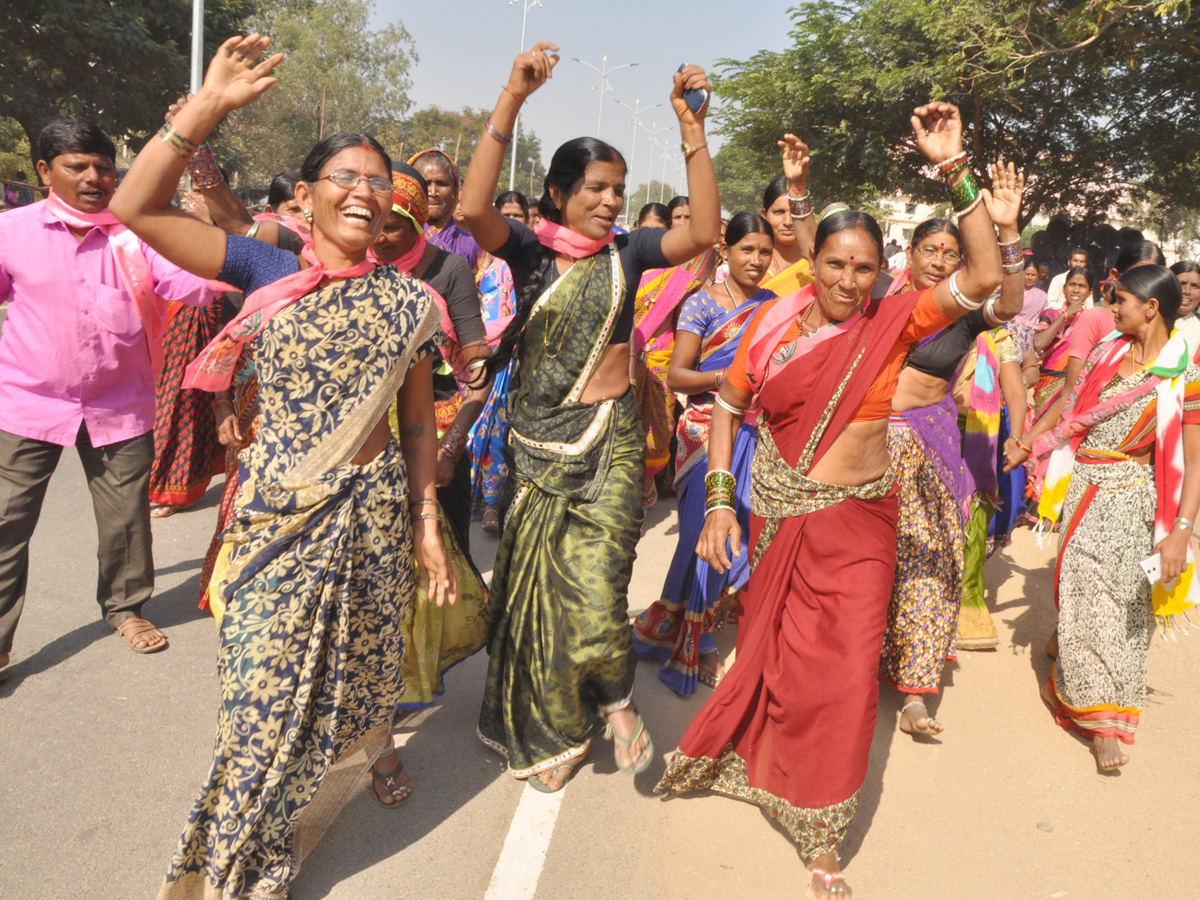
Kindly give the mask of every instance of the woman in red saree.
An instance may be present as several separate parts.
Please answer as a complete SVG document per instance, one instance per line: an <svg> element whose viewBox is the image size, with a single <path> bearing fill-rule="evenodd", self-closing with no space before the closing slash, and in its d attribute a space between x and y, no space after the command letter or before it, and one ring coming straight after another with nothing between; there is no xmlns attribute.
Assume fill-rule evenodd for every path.
<svg viewBox="0 0 1200 900"><path fill-rule="evenodd" d="M728 471L732 437L755 391L759 407L758 446L751 470L751 575L742 599L736 661L689 728L656 791L710 789L758 804L790 833L811 870L809 897L850 897L835 852L854 814L858 792L865 778L878 696L878 668L896 557L897 501L886 444L887 417L908 346L983 304L1001 282L1000 258L991 219L964 161L958 108L942 102L915 109L913 124L920 150L947 173L969 265L932 289L870 301L883 257L883 236L872 217L848 209L825 217L818 226L814 248L815 285L796 294L763 304L748 327L718 396L710 437L707 518L696 552L719 572L728 568L727 542L737 549L740 531L725 494L737 487Z"/></svg>

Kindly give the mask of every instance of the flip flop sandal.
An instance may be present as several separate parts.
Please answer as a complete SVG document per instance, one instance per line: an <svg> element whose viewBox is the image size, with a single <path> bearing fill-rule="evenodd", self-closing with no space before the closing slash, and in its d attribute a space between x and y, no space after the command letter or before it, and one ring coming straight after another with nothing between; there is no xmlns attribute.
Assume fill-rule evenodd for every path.
<svg viewBox="0 0 1200 900"><path fill-rule="evenodd" d="M142 647L134 646L140 636L155 631L161 632L151 623L143 618L137 617L130 617L115 628L116 633L124 639L132 651L141 654L151 654L167 649L168 641L165 634L162 635L163 639L157 643Z"/></svg>
<svg viewBox="0 0 1200 900"><path fill-rule="evenodd" d="M626 767L621 764L618 749L622 748L629 750L639 739L646 730L642 716L638 712L635 731L628 741L615 734L610 723L606 726L605 737L611 738L614 742L614 759L619 770L636 776L646 771L654 760L654 742L647 732L647 743L632 765Z"/></svg>
<svg viewBox="0 0 1200 900"><path fill-rule="evenodd" d="M403 805L412 795L414 788L410 778L408 779L402 762L398 762L396 767L392 772L385 774L379 772L373 768L371 769L373 784L371 794L378 804L386 809L396 809ZM376 785L381 786L391 798L392 802L388 803L381 799L378 792L374 789Z"/></svg>
<svg viewBox="0 0 1200 900"><path fill-rule="evenodd" d="M707 667L701 665L697 671L697 681L702 684L710 688L715 689L720 683L724 676L724 672L720 670Z"/></svg>
<svg viewBox="0 0 1200 900"><path fill-rule="evenodd" d="M567 769L569 773L557 789L545 783L535 774L525 779L526 783L536 791L548 794L556 793L564 789L573 776L576 769L583 761L583 759L577 759L573 761L562 763L551 770L552 775L562 769Z"/></svg>
<svg viewBox="0 0 1200 900"><path fill-rule="evenodd" d="M484 512L482 518L482 528L485 533L496 535L500 533L500 517L498 511L493 507L487 507Z"/></svg>

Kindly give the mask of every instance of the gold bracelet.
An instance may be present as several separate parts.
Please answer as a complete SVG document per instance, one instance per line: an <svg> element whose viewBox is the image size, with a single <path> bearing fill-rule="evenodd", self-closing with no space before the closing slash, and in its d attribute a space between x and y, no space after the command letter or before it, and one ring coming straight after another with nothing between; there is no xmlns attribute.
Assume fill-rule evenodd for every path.
<svg viewBox="0 0 1200 900"><path fill-rule="evenodd" d="M707 142L706 140L696 145L689 145L686 141L682 141L680 147L685 162L689 160L692 155L707 147Z"/></svg>
<svg viewBox="0 0 1200 900"><path fill-rule="evenodd" d="M185 159L190 159L197 151L197 145L179 133L173 123L166 123L158 133L161 140L178 156Z"/></svg>

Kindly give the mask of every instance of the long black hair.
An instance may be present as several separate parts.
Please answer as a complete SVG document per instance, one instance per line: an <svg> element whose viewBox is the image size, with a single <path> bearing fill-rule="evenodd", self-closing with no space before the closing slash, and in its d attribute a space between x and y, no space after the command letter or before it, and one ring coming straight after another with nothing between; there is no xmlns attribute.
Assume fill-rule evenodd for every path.
<svg viewBox="0 0 1200 900"><path fill-rule="evenodd" d="M729 221L726 229L725 238L726 246L731 247L735 245L746 236L752 234L766 234L774 242L774 235L771 226L761 215L749 212L737 212Z"/></svg>
<svg viewBox="0 0 1200 900"><path fill-rule="evenodd" d="M583 177L589 165L596 162L618 163L627 170L626 162L618 149L594 137L580 137L564 143L555 152L544 180L543 191L538 203L538 210L542 218L561 226L563 213L552 196L551 187L556 187L563 205L576 185ZM494 377L508 365L532 308L543 289L555 255L552 250L541 247L523 284L515 285L516 307L513 319L505 329L494 352L488 360L488 372Z"/></svg>
<svg viewBox="0 0 1200 900"><path fill-rule="evenodd" d="M788 191L789 185L786 176L780 175L765 186L762 197L762 209L764 212L770 209L777 199Z"/></svg>
<svg viewBox="0 0 1200 900"><path fill-rule="evenodd" d="M1158 300L1160 312L1169 331L1174 326L1182 300L1182 291L1175 274L1164 266L1154 264L1132 267L1118 277L1114 289L1131 293L1144 304L1153 298Z"/></svg>

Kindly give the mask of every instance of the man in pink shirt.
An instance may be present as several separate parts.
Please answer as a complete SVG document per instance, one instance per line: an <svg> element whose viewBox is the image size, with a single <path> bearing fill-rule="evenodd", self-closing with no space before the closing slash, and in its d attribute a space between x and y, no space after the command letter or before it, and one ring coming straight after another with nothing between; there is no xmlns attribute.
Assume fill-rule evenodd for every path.
<svg viewBox="0 0 1200 900"><path fill-rule="evenodd" d="M82 119L56 119L46 126L37 140L37 170L51 198L0 216L0 299L10 304L0 337L0 669L7 665L24 600L28 569L28 549L49 480L66 445L77 446L91 493L99 536L98 600L106 622L140 653L166 649L166 637L140 616L141 605L152 595L153 581L148 485L153 454L155 383L152 336L160 333L166 299L200 306L214 299L206 281L176 268L124 230L106 210L116 185L115 146L97 125ZM151 321L151 335L142 323Z"/></svg>

